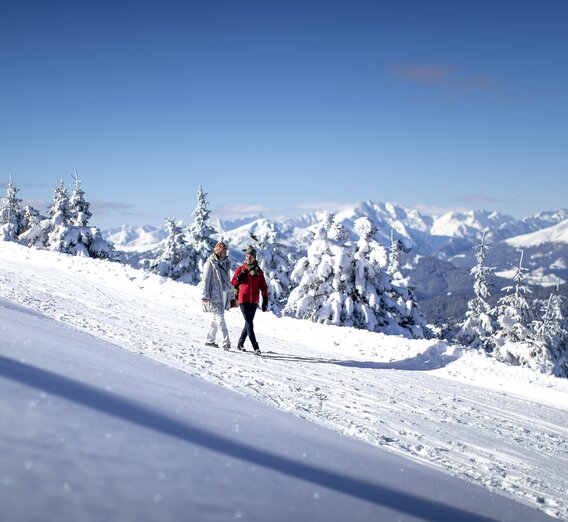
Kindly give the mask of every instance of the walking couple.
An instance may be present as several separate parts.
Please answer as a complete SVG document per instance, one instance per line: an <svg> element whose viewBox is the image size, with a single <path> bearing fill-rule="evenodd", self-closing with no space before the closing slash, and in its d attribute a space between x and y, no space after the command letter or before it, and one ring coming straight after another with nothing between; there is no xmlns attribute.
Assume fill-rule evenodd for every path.
<svg viewBox="0 0 568 522"><path fill-rule="evenodd" d="M257 252L251 245L246 251L244 263L240 266L230 278L230 261L227 255L227 245L220 240L215 246L213 252L204 265L202 280L202 298L203 310L213 314L206 338L205 345L217 347L216 336L220 333L222 346L226 350L230 349L231 345L224 315L225 311L233 307L239 306L245 320L245 324L237 344L237 350L245 351L244 344L248 336L256 354L261 353L254 331L254 318L259 302L259 294L262 294L262 311L266 311L268 304L268 291L265 277L256 259Z"/></svg>

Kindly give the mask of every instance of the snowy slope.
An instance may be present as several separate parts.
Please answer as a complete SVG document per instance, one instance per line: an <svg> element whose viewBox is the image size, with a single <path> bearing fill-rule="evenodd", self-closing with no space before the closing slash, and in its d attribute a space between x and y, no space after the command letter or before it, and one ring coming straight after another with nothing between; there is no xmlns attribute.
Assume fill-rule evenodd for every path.
<svg viewBox="0 0 568 522"><path fill-rule="evenodd" d="M338 432L403 455L562 518L568 518L568 381L535 374L525 369L507 367L477 353L462 354L447 344L434 341L413 341L345 328L331 327L289 319L279 319L269 314L259 314L256 323L257 335L266 358L205 348L201 343L209 319L200 310L197 289L138 271L123 265L22 248L10 243L0 243L0 296L26 306L129 350L150 357L177 369L306 418ZM234 342L243 325L239 312L231 311L226 319Z"/></svg>
<svg viewBox="0 0 568 522"><path fill-rule="evenodd" d="M507 244L520 249L530 247L539 246L548 243L563 243L568 244L568 219L558 224L537 231L529 234L514 237L505 241Z"/></svg>
<svg viewBox="0 0 568 522"><path fill-rule="evenodd" d="M308 422L127 351L0 299L0 322L3 334L0 355L0 453L2 457L0 492L0 519L6 521L40 520L44 522L143 521L229 520L286 521L462 520L466 521L507 520L551 520L542 513L476 486Z"/></svg>

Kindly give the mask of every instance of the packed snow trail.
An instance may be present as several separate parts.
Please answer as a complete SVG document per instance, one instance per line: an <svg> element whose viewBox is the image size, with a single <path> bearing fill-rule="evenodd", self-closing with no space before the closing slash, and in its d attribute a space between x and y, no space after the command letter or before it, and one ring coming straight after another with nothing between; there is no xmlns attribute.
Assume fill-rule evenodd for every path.
<svg viewBox="0 0 568 522"><path fill-rule="evenodd" d="M525 369L505 367L479 354L465 354L438 341L413 341L346 328L331 327L259 313L254 322L263 357L253 357L203 346L209 317L201 312L198 289L117 264L25 249L6 243L0 245L0 295L126 348L151 357L196 376L221 385L375 445L381 446L507 495L560 518L568 518L568 382L537 374ZM238 310L227 313L227 322L234 345L244 322Z"/></svg>

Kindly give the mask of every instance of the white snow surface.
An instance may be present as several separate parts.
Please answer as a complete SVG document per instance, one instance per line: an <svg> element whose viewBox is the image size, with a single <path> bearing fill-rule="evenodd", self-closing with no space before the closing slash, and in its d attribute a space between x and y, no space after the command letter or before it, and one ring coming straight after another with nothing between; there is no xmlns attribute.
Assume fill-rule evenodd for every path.
<svg viewBox="0 0 568 522"><path fill-rule="evenodd" d="M568 220L562 221L562 222L541 230L527 234L518 236L505 240L505 243L517 248L525 248L537 246L547 243L564 243L568 244Z"/></svg>
<svg viewBox="0 0 568 522"><path fill-rule="evenodd" d="M465 351L435 340L413 340L258 313L254 324L264 357L204 347L203 340L210 317L201 312L198 289L116 263L69 256L0 242L0 455L0 520L35 520L26 514L49 507L55 520L373 520L539 520L543 513L568 520L568 381L505 365L477 352ZM244 322L239 311L227 312L227 322L234 345ZM194 518L180 517L189 504ZM129 431L122 424L125 420L136 426ZM328 465L334 471L316 472ZM463 483L474 489L465 494Z"/></svg>

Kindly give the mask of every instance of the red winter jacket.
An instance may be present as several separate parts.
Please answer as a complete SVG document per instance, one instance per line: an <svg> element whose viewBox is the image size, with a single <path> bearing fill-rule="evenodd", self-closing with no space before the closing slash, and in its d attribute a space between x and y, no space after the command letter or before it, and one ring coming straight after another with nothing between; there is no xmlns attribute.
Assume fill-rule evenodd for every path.
<svg viewBox="0 0 568 522"><path fill-rule="evenodd" d="M248 267L245 263L238 267L233 276L231 282L234 287L238 289L238 297L237 297L239 304L246 303L259 303L259 292L262 293L263 299L267 299L268 295L268 289L264 275L260 267L256 266L257 274L253 276L250 272ZM239 284L238 277L243 270L246 270L246 278Z"/></svg>

